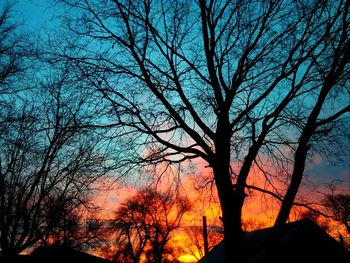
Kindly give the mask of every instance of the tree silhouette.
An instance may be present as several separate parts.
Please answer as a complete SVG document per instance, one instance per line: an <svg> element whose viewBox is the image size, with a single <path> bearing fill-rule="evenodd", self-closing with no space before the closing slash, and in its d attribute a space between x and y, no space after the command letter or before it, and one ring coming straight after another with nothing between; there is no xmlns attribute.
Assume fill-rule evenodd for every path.
<svg viewBox="0 0 350 263"><path fill-rule="evenodd" d="M16 20L12 5L9 3L5 3L0 11L0 32L1 36L0 43L0 93L1 97L0 102L3 108L5 95L13 94L25 88L20 83L19 79L25 77L25 73L28 69L28 65L26 61L29 57L34 55L34 51L30 44L31 43L28 38L23 32L20 24Z"/></svg>
<svg viewBox="0 0 350 263"><path fill-rule="evenodd" d="M5 3L1 8L0 13L0 33L1 37L0 42L0 108L1 106L0 114L0 132L3 132L2 127L8 123L14 121L16 116L12 116L10 113L14 103L14 98L19 97L19 93L30 88L29 82L27 82L28 76L31 72L31 68L34 68L34 62L31 66L28 62L29 59L33 59L36 55L36 51L33 47L32 41L27 35L23 33L23 29L16 19L16 15L13 10L13 6L9 3Z"/></svg>
<svg viewBox="0 0 350 263"><path fill-rule="evenodd" d="M38 83L35 93L35 99L31 101L23 101L13 104L8 116L14 119L10 122L3 123L0 138L1 151L0 156L0 244L2 256L11 256L17 254L46 237L54 234L53 230L57 229L57 223L65 219L67 215L63 212L74 206L87 207L93 185L106 172L105 167L106 158L105 152L100 149L98 137L92 131L75 128L85 117L85 102L84 95L76 91L69 78L69 68L67 64L63 70L54 70L55 75L48 75L42 84Z"/></svg>
<svg viewBox="0 0 350 263"><path fill-rule="evenodd" d="M345 226L348 233L350 236L350 195L342 194L338 194L334 195L329 195L325 198L324 203L325 207L330 211L333 216L334 219L340 222Z"/></svg>
<svg viewBox="0 0 350 263"><path fill-rule="evenodd" d="M317 140L317 135L325 136L333 130L332 126L336 125L335 120L346 113L350 112L350 107L349 102L345 102L343 107L335 108L333 114L329 114L329 112L325 111L326 116L324 118L322 109L327 106L327 98L331 100L335 98L335 93L339 89L339 94L349 95L348 74L349 76L350 50L349 8L350 4L348 0L344 2L340 1L334 14L330 11L325 14L333 17L326 22L324 36L322 40L326 42L322 46L326 52L321 53L317 59L313 59L314 63L323 65L325 67L317 67L315 71L318 81L319 89L311 110L303 124L298 140L298 144L294 156L293 170L291 174L291 180L275 223L277 227L283 225L287 220L298 190L302 180L305 167L306 157L312 145L312 140ZM329 47L325 46L328 42L331 43Z"/></svg>
<svg viewBox="0 0 350 263"><path fill-rule="evenodd" d="M349 105L345 98L349 91L349 1L204 1L152 1L148 0L130 1L63 1L71 10L80 9L65 21L73 34L66 38L67 45L61 50L60 57L73 61L94 89L110 103L113 122L107 127L117 126L120 133L126 134L132 143L123 151L138 152L141 157L134 162L139 164L143 162L154 164L165 162L175 164L201 157L212 170L222 210L224 227L225 255L227 262L240 261L243 233L241 219L242 208L246 197L247 180L253 166L261 170L266 177L267 185L271 185L271 172L268 168L273 166L280 179L289 183L285 196L274 187L274 194L281 197L282 207L276 221L275 227L283 225L287 220L303 176L307 157L324 141L330 138L339 139L347 125L343 117L349 110Z"/></svg>
<svg viewBox="0 0 350 263"><path fill-rule="evenodd" d="M117 259L126 262L140 262L141 256L146 256L148 262L167 262L167 253L172 250L168 246L168 241L170 240L172 232L179 227L182 217L190 208L188 202L184 199L170 192L160 192L156 190L147 188L140 191L134 196L125 201L117 210L113 224L113 228L116 232L117 242L116 241L117 253Z"/></svg>
<svg viewBox="0 0 350 263"><path fill-rule="evenodd" d="M204 246L203 233L203 229L202 227L194 226L188 226L190 227L186 227L185 231L190 245L187 246L185 251L188 252L198 260L200 260L200 258L204 256ZM208 245L209 251L222 240L223 236L223 228L221 227L208 227L207 234L208 232Z"/></svg>
<svg viewBox="0 0 350 263"><path fill-rule="evenodd" d="M47 220L45 221L52 222L51 230L39 240L39 248L44 247L67 247L76 249L82 251L90 248L95 249L101 246L102 244L107 243L106 234L108 234L107 228L102 221L96 218L96 215L99 209L95 208L86 209L82 206L90 205L86 202L77 202L77 200L72 200L67 198L61 204L57 204L57 202L62 202L51 198L44 209Z"/></svg>

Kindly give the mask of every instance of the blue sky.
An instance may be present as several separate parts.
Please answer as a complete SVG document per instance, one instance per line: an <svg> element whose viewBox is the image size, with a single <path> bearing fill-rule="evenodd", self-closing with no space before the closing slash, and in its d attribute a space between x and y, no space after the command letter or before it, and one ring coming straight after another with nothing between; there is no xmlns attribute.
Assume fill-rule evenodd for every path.
<svg viewBox="0 0 350 263"><path fill-rule="evenodd" d="M45 0L16 0L18 1L13 1L13 5L15 13L19 21L21 21L26 30L37 32L48 29L53 24L52 22L55 15L55 9L57 9L53 7L53 1ZM7 1L5 0L0 3L1 9Z"/></svg>
<svg viewBox="0 0 350 263"><path fill-rule="evenodd" d="M60 9L56 6L54 6L54 0L18 0L14 2L14 11L19 21L22 21L24 29L36 33L44 33L53 30L59 30L59 25L55 17ZM321 183L323 183L332 179L340 179L346 182L345 187L350 187L350 166L349 162L346 164L340 164L336 166L325 165L321 163L315 164L310 166L306 169L306 173L310 175L315 180ZM1 9L7 1L1 0L0 4Z"/></svg>

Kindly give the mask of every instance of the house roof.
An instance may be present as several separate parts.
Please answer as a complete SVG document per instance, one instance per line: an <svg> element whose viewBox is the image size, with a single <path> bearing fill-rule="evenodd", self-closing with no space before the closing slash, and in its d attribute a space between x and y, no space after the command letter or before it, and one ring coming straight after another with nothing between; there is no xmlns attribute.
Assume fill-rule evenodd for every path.
<svg viewBox="0 0 350 263"><path fill-rule="evenodd" d="M315 223L308 219L301 220L286 224L285 227L276 233L272 228L268 228L246 233L243 241L245 261L251 263L270 262L350 262L350 252L346 250L343 246L325 232ZM218 245L213 248L208 254L199 261L201 263L224 263L224 244L222 240Z"/></svg>
<svg viewBox="0 0 350 263"><path fill-rule="evenodd" d="M35 253L28 255L19 255L14 258L8 259L1 258L0 261L4 263L67 263L71 262L94 263L111 263L111 261L86 253L69 248L63 247L56 247L52 248L45 248Z"/></svg>

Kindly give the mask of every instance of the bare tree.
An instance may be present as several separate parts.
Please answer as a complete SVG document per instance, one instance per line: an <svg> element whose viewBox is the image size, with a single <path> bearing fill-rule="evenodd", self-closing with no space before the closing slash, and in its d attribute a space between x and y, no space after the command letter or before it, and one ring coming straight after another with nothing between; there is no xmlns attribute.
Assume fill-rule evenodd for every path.
<svg viewBox="0 0 350 263"><path fill-rule="evenodd" d="M315 70L318 88L316 92L316 98L312 105L310 112L305 118L305 122L301 126L301 132L298 139L298 143L295 151L293 169L291 176L291 180L275 223L277 227L283 225L287 220L301 182L303 177L305 166L306 158L314 140L320 134L326 137L328 133L332 132L337 123L338 118L350 111L349 101L330 110L323 110L330 101L336 100L341 101L341 95L349 96L349 77L350 71L349 67L350 59L350 30L349 26L350 22L350 5L349 1L340 2L334 7L334 13L329 11L324 14L332 18L325 21L325 25L322 25L325 29L323 42L320 48L322 49L318 56L311 61L317 65ZM347 126L346 122L348 118L340 124Z"/></svg>
<svg viewBox="0 0 350 263"><path fill-rule="evenodd" d="M147 162L153 164L164 162L175 164L196 158L202 158L212 170L222 210L224 227L225 255L227 262L242 260L241 249L243 234L241 216L246 194L247 180L253 164L263 171L269 185L269 173L265 160L271 160L283 181L287 181L290 186L285 196L274 188L274 194L284 200L275 226L283 225L287 219L302 178L311 140L317 141L317 133L337 134L335 127L341 127L342 118L349 110L348 101L343 99L349 92L348 74L349 70L349 1L204 1L153 1L149 0L131 1L62 1L71 9L80 9L66 21L74 35L66 39L68 44L61 53L61 57L73 61L93 87L111 104L114 121L123 126L119 129L136 143L129 148L134 151L137 146L141 157L135 163Z"/></svg>
<svg viewBox="0 0 350 263"><path fill-rule="evenodd" d="M80 205L87 204L93 185L106 171L104 166L106 162L105 152L96 135L90 131L76 128L85 117L86 101L83 94L78 92L70 81L68 66L63 71L57 70L55 75L42 80L42 87L34 94L27 94L32 100L24 103L15 101L10 113L14 120L3 125L0 140L1 149L0 158L0 244L2 256L11 256L17 254L51 234L57 225L57 221L63 220L66 215L62 214L62 209L69 209L69 205Z"/></svg>
<svg viewBox="0 0 350 263"><path fill-rule="evenodd" d="M46 220L52 221L53 216L55 220L52 224L51 230L44 236L43 236L39 242L39 248L44 247L67 247L80 250L95 249L107 242L106 236L108 231L106 226L97 216L99 209L89 204L89 200L83 202L66 198L63 200L56 200L52 198L48 202L44 208ZM60 205L56 203L60 201ZM88 209L85 208L89 205Z"/></svg>
<svg viewBox="0 0 350 263"><path fill-rule="evenodd" d="M97 115L97 111L87 110L88 106L93 106L97 101L93 101L83 90L84 82L74 78L68 64L47 64L40 55L37 47L39 43L34 41L22 28L19 17L14 11L13 2L1 4L0 17L0 144L2 150L0 154L0 257L10 257L32 246L43 245L54 240L56 244L74 247L96 246L97 242L103 240L99 222L92 218L83 224L82 214L95 211L89 201L92 189L96 187L95 183L107 170L105 166L107 148L95 132L81 127Z"/></svg>
<svg viewBox="0 0 350 263"><path fill-rule="evenodd" d="M333 216L333 218L341 223L345 226L348 233L350 236L350 195L342 194L339 194L335 195L329 195L325 198L324 203L325 206L330 212Z"/></svg>
<svg viewBox="0 0 350 263"><path fill-rule="evenodd" d="M186 227L185 231L189 240L191 245L187 246L185 251L188 252L198 260L204 256L204 246L203 233L203 229L202 227L194 226L188 226L190 227ZM222 240L223 236L223 228L218 226L210 226L212 227L208 227L208 232L207 230L208 236L207 235L208 240L208 249L210 250Z"/></svg>
<svg viewBox="0 0 350 263"><path fill-rule="evenodd" d="M16 19L14 13L13 13L11 4L7 3L2 8L0 12L0 32L1 36L0 43L0 95L11 94L19 91L23 87L19 87L18 79L23 76L24 73L28 64L24 62L31 52L31 49L28 44L28 39L21 31L20 25ZM17 85L10 85L14 83Z"/></svg>
<svg viewBox="0 0 350 263"><path fill-rule="evenodd" d="M17 18L12 4L6 1L1 7L0 12L0 33L1 37L0 42L0 120L0 132L2 132L3 125L14 120L15 116L8 114L14 103L14 98L19 99L21 91L26 90L31 87L30 82L26 81L31 68L34 68L34 63L29 63L29 59L34 57L36 51L28 36L24 32Z"/></svg>
<svg viewBox="0 0 350 263"><path fill-rule="evenodd" d="M185 199L170 192L161 192L151 189L144 189L139 191L136 195L127 200L120 206L116 212L113 229L117 232L117 258L125 262L139 262L142 255L147 257L148 262L167 262L167 252L171 249L167 246L171 236L172 232L178 228L181 222L182 217L190 208L188 203Z"/></svg>

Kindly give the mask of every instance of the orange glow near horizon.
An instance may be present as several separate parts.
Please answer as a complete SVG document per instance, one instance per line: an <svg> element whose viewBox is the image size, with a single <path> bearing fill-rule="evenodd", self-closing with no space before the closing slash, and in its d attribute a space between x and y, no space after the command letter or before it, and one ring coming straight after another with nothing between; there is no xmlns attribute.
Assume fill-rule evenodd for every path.
<svg viewBox="0 0 350 263"><path fill-rule="evenodd" d="M221 214L221 210L215 187L209 184L205 187L198 190L194 189L201 183L197 181L201 178L209 178L211 171L207 168L203 168L200 172L199 176L188 175L184 176L179 187L181 194L187 197L192 207L191 211L185 214L182 219L180 228L173 232L169 244L176 252L176 258L181 262L189 263L196 262L203 256L202 235L202 216L205 215L207 219L207 224L210 229L216 229L222 227L220 218ZM279 208L279 202L267 195L256 191L247 191L247 197L243 208L242 219L244 230L251 231L267 227L272 226ZM115 190L101 194L95 200L96 204L104 208L99 216L100 218L109 219L113 219L113 213L117 208L119 204L134 195L137 191L135 187L119 186ZM264 185L265 181L265 177L256 170L252 169L248 183L256 185L272 191L271 187ZM162 190L169 190L168 182L170 176L166 176L165 180L158 180L157 187ZM294 221L300 218L300 214L303 209L297 208L293 208L289 221ZM211 248L221 240L221 236L214 233L210 241ZM191 239L191 232L198 241L197 246ZM283 185L279 185L277 181L273 183L281 189L283 189ZM339 234L333 230L333 238ZM334 227L338 232L337 224L333 222ZM193 229L197 231L193 233Z"/></svg>

